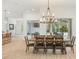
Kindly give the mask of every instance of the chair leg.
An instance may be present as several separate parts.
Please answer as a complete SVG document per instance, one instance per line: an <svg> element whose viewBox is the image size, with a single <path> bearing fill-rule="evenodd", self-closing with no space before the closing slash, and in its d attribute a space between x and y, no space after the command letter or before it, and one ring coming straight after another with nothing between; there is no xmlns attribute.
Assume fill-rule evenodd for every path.
<svg viewBox="0 0 79 59"><path fill-rule="evenodd" d="M74 47L71 47L71 49L73 52L74 54Z"/></svg>
<svg viewBox="0 0 79 59"><path fill-rule="evenodd" d="M28 49L29 51L29 46Z"/></svg>
<svg viewBox="0 0 79 59"><path fill-rule="evenodd" d="M27 53L27 49L26 47L26 51Z"/></svg>
<svg viewBox="0 0 79 59"><path fill-rule="evenodd" d="M26 53L29 49L29 48L27 45L26 49Z"/></svg>
<svg viewBox="0 0 79 59"><path fill-rule="evenodd" d="M36 47L36 53L38 53L38 49Z"/></svg>
<svg viewBox="0 0 79 59"><path fill-rule="evenodd" d="M66 54L67 54L66 49L67 48L62 49L64 50L63 53Z"/></svg>
<svg viewBox="0 0 79 59"><path fill-rule="evenodd" d="M65 51L65 54L67 54L66 47L64 51Z"/></svg>
<svg viewBox="0 0 79 59"><path fill-rule="evenodd" d="M39 50L35 47L34 46L33 53L37 53L38 51Z"/></svg>
<svg viewBox="0 0 79 59"><path fill-rule="evenodd" d="M44 49L44 53L46 54L47 53L47 49Z"/></svg>
<svg viewBox="0 0 79 59"><path fill-rule="evenodd" d="M64 54L63 48L62 50L61 48L61 53Z"/></svg>
<svg viewBox="0 0 79 59"><path fill-rule="evenodd" d="M36 53L36 48L34 46L33 53Z"/></svg>
<svg viewBox="0 0 79 59"><path fill-rule="evenodd" d="M54 55L56 50L54 46L53 51Z"/></svg>

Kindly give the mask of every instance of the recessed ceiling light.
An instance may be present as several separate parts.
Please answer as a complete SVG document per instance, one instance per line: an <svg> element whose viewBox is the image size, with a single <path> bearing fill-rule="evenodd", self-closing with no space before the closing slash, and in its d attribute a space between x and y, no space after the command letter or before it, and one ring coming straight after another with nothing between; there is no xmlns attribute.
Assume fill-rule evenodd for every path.
<svg viewBox="0 0 79 59"><path fill-rule="evenodd" d="M7 10L7 14L10 14L12 12L8 11Z"/></svg>
<svg viewBox="0 0 79 59"><path fill-rule="evenodd" d="M35 11L35 9L32 9L32 11Z"/></svg>

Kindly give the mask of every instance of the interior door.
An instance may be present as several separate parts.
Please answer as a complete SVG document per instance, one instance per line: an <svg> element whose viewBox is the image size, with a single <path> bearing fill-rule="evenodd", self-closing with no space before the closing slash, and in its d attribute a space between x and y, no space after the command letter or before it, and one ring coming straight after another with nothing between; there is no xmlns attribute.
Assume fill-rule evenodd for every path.
<svg viewBox="0 0 79 59"><path fill-rule="evenodd" d="M23 21L19 20L20 21L16 21L16 25L15 28L16 26L15 31L16 35L22 35L23 33Z"/></svg>

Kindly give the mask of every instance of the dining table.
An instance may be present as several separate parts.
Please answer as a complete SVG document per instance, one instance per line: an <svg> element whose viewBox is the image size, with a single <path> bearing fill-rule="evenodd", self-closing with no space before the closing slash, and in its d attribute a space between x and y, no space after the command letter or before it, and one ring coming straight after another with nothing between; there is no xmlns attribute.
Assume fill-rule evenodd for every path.
<svg viewBox="0 0 79 59"><path fill-rule="evenodd" d="M66 55L66 49L65 42L69 42L67 40L63 40L65 39L61 36L49 35L44 35L43 34L44 38L44 42L46 42L46 37L53 36L51 37L55 37L54 38L53 42L54 40L54 46L56 46L56 43L55 42L59 41L60 43L60 40L55 39L57 38L62 39L63 45L65 52ZM35 46L35 44L37 43L35 43L37 39L34 37L39 37L39 39L42 35L41 35L37 36L32 36L29 40L29 42L33 42L34 44L34 48ZM54 49L54 54L56 50L56 47L54 47L53 51Z"/></svg>

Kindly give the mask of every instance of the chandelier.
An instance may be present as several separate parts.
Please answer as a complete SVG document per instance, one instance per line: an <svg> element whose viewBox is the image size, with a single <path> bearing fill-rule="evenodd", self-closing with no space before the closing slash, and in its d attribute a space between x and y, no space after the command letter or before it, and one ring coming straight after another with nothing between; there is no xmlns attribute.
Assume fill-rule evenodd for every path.
<svg viewBox="0 0 79 59"><path fill-rule="evenodd" d="M44 23L47 24L47 33L50 32L48 33L52 33L52 24L55 22L57 22L57 20L54 15L54 12L52 15L49 5L49 0L48 1L48 5L47 10L47 14L42 16L42 17L40 21L40 23Z"/></svg>
<svg viewBox="0 0 79 59"><path fill-rule="evenodd" d="M48 4L47 11L46 15L43 14L42 18L40 19L40 23L54 23L52 22L56 21L56 19L53 12L52 14L49 6L49 0L48 0Z"/></svg>

